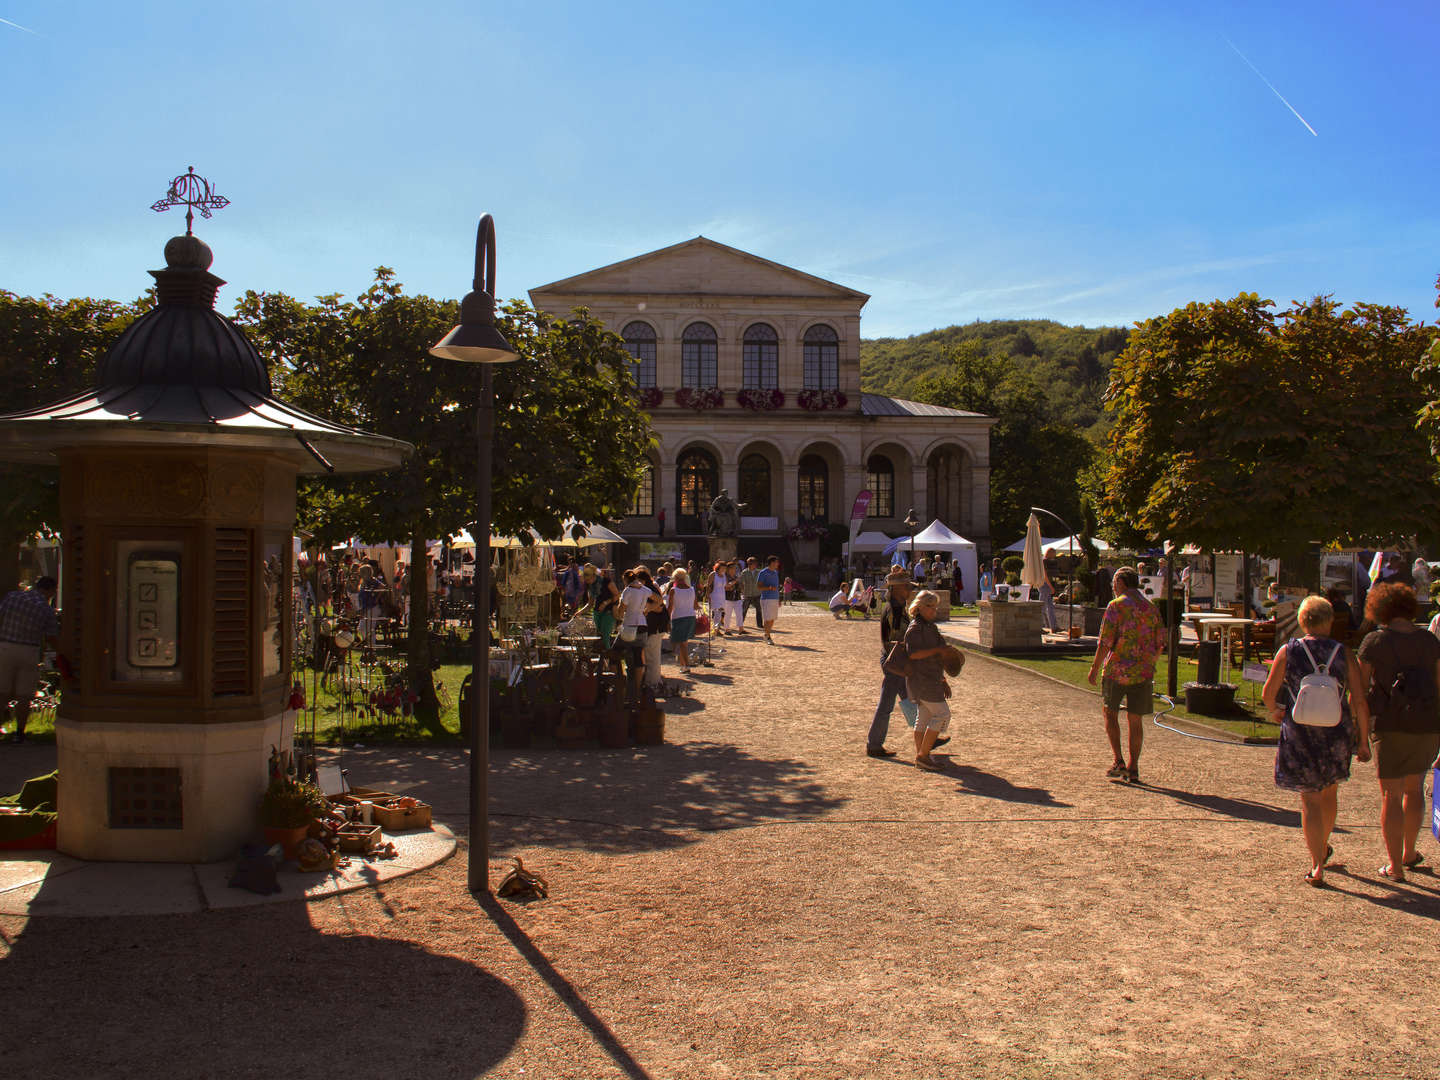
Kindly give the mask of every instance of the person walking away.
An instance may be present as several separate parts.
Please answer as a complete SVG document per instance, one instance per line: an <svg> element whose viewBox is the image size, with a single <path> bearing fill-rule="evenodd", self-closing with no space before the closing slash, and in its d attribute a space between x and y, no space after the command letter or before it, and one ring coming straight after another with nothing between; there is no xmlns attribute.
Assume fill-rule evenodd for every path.
<svg viewBox="0 0 1440 1080"><path fill-rule="evenodd" d="M746 615L751 607L755 610L757 630L763 631L763 620L759 602L760 596L758 581L759 564L755 556L747 557L745 568L740 574L741 610L740 624L743 629Z"/></svg>
<svg viewBox="0 0 1440 1080"><path fill-rule="evenodd" d="M636 567L635 581L648 589L659 603L647 610L645 619L646 637L643 659L644 663L644 685L654 690L660 686L662 679L662 649L665 634L670 630L670 616L661 591L646 567Z"/></svg>
<svg viewBox="0 0 1440 1080"><path fill-rule="evenodd" d="M38 680L38 668L42 648L47 644L58 652L59 622L54 606L57 590L56 578L42 575L29 589L13 590L0 599L0 693L16 723L12 738L13 743L25 743L25 732Z"/></svg>
<svg viewBox="0 0 1440 1080"><path fill-rule="evenodd" d="M1113 763L1106 776L1139 783L1138 763L1143 742L1144 717L1153 710L1153 682L1155 665L1164 639L1164 629L1157 611L1139 590L1139 572L1133 567L1123 567L1114 572L1113 585L1117 595L1106 607L1094 659L1088 673L1088 680L1093 686L1102 675L1103 712L1106 732L1113 753ZM1126 709L1129 745L1129 763L1123 758L1118 713L1122 702Z"/></svg>
<svg viewBox="0 0 1440 1080"><path fill-rule="evenodd" d="M1054 601L1054 588L1049 575L1048 567L1042 567L1042 582L1039 589L1039 597L1042 607L1042 620L1047 630L1053 633L1058 630L1058 623Z"/></svg>
<svg viewBox="0 0 1440 1080"><path fill-rule="evenodd" d="M962 567L958 557L952 557L951 561L952 579L952 602L957 604L961 601L964 585L964 576Z"/></svg>
<svg viewBox="0 0 1440 1080"><path fill-rule="evenodd" d="M743 625L740 578L737 560L730 560L726 565L725 608L727 624L732 627L732 633L743 635L747 633Z"/></svg>
<svg viewBox="0 0 1440 1080"><path fill-rule="evenodd" d="M626 665L628 676L627 700L638 702L641 681L645 668L644 652L647 639L647 613L661 607L660 599L640 579L641 572L648 578L648 571L642 566L625 573L625 587L616 606L616 613L621 627L617 643Z"/></svg>
<svg viewBox="0 0 1440 1080"><path fill-rule="evenodd" d="M726 587L728 583L726 572L726 562L716 562L708 581L708 597L713 631L718 636L725 636L723 632L726 610Z"/></svg>
<svg viewBox="0 0 1440 1080"><path fill-rule="evenodd" d="M885 746L891 714L897 699L908 727L914 730L919 707L909 698L905 675L895 675L884 671L883 664L892 646L902 640L911 621L906 607L915 589L908 573L894 569L887 577L888 599L880 623L882 678L881 694L867 737L866 755L871 757L884 758L895 756L895 752Z"/></svg>
<svg viewBox="0 0 1440 1080"><path fill-rule="evenodd" d="M1300 794L1302 834L1312 863L1303 880L1315 887L1323 886L1325 867L1331 853L1330 838L1336 822L1338 783L1349 779L1352 755L1369 761L1369 711L1361 691L1362 677L1356 658L1340 643L1329 638L1334 616L1329 600L1313 595L1301 603L1297 618L1305 636L1287 641L1277 652L1261 694L1271 717L1281 728L1274 766L1275 786ZM1328 675L1338 683L1340 722L1334 726L1318 726L1297 721L1295 706L1304 678L1317 673Z"/></svg>
<svg viewBox="0 0 1440 1080"><path fill-rule="evenodd" d="M658 537L663 538L665 534L666 512L665 508L661 507L658 512L657 519L658 528L657 533Z"/></svg>
<svg viewBox="0 0 1440 1080"><path fill-rule="evenodd" d="M1364 615L1379 628L1366 635L1359 648L1360 675L1373 721L1371 733L1381 794L1381 829L1388 860L1377 873L1392 882L1404 882L1405 872L1424 861L1416 846L1425 814L1423 780L1440 752L1440 642L1413 622L1418 607L1412 587L1397 582L1377 584L1368 592Z"/></svg>
<svg viewBox="0 0 1440 1080"><path fill-rule="evenodd" d="M695 621L695 591L685 570L677 568L673 573L666 600L671 620L670 637L681 672L688 674L690 670L689 657L689 642L694 635Z"/></svg>
<svg viewBox="0 0 1440 1080"><path fill-rule="evenodd" d="M906 679L907 695L916 703L917 713L914 735L916 767L926 771L940 771L940 765L931 758L931 752L944 736L950 717L948 702L950 689L945 679L941 657L947 647L936 623L939 596L929 590L920 590L907 607L911 622L902 636L910 663L910 672Z"/></svg>
<svg viewBox="0 0 1440 1080"><path fill-rule="evenodd" d="M781 561L779 555L772 555L767 558L766 568L760 571L757 577L760 593L760 601L763 620L764 635L767 644L774 645L772 634L779 607L780 571Z"/></svg>

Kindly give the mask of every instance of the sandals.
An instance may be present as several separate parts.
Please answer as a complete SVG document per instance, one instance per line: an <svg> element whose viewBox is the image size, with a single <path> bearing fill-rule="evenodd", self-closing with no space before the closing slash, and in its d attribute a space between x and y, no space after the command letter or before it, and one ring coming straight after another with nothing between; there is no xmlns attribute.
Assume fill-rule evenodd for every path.
<svg viewBox="0 0 1440 1080"><path fill-rule="evenodd" d="M1321 874L1312 870L1304 875L1304 881L1309 885L1316 888L1322 888L1327 886Z"/></svg>
<svg viewBox="0 0 1440 1080"><path fill-rule="evenodd" d="M1105 774L1106 778L1119 779L1125 778L1127 774L1127 767L1122 762L1115 762Z"/></svg>
<svg viewBox="0 0 1440 1080"><path fill-rule="evenodd" d="M917 758L915 762L916 767L924 771L933 772L938 772L942 771L942 767L937 763L932 760Z"/></svg>
<svg viewBox="0 0 1440 1080"><path fill-rule="evenodd" d="M1416 868L1425 861L1422 853L1418 852L1409 859L1404 860L1402 865L1405 870Z"/></svg>
<svg viewBox="0 0 1440 1080"><path fill-rule="evenodd" d="M1389 863L1378 869L1376 872L1379 877L1395 883L1403 883L1405 880L1403 872L1396 872Z"/></svg>

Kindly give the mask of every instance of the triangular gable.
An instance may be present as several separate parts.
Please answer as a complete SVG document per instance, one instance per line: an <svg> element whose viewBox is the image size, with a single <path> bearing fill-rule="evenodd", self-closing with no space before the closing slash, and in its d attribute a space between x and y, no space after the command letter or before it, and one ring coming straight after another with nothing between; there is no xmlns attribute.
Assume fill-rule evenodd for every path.
<svg viewBox="0 0 1440 1080"><path fill-rule="evenodd" d="M556 296L636 294L694 294L740 296L775 295L858 301L862 306L869 295L697 235L690 240L532 289L530 295L536 307L542 307L541 298Z"/></svg>

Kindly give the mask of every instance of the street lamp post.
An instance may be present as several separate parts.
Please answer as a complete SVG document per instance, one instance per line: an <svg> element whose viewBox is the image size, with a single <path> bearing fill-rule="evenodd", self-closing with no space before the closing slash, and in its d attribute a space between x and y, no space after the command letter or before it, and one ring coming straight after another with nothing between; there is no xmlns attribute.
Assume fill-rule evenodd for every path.
<svg viewBox="0 0 1440 1080"><path fill-rule="evenodd" d="M477 230L473 287L461 303L460 323L429 351L438 358L482 364L482 381L477 413L476 523L472 531L475 548L473 608L470 740L470 840L468 886L472 894L489 893L488 764L489 722L489 618L493 416L493 364L515 360L517 355L495 325L495 234L492 216L482 215Z"/></svg>
<svg viewBox="0 0 1440 1080"><path fill-rule="evenodd" d="M915 508L911 507L907 512L904 522L910 533L910 549L911 561L910 570L913 578L915 565L915 535L921 523L917 516Z"/></svg>
<svg viewBox="0 0 1440 1080"><path fill-rule="evenodd" d="M1073 618L1074 598L1074 587L1075 567L1073 554L1075 533L1067 523L1056 514L1043 508L1032 506L1030 512L1045 514L1057 521L1065 529L1068 540L1070 564L1067 594L1068 601L1067 606L1067 633L1073 633L1074 622Z"/></svg>

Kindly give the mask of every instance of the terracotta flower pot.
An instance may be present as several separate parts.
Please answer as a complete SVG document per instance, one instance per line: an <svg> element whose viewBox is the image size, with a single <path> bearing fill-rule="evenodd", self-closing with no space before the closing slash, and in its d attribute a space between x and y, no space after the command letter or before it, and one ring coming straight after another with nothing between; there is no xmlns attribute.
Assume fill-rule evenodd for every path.
<svg viewBox="0 0 1440 1080"><path fill-rule="evenodd" d="M285 828L269 826L263 826L264 839L267 845L281 844L284 858L289 859L294 859L301 843L307 838L310 827L308 823L294 828Z"/></svg>

